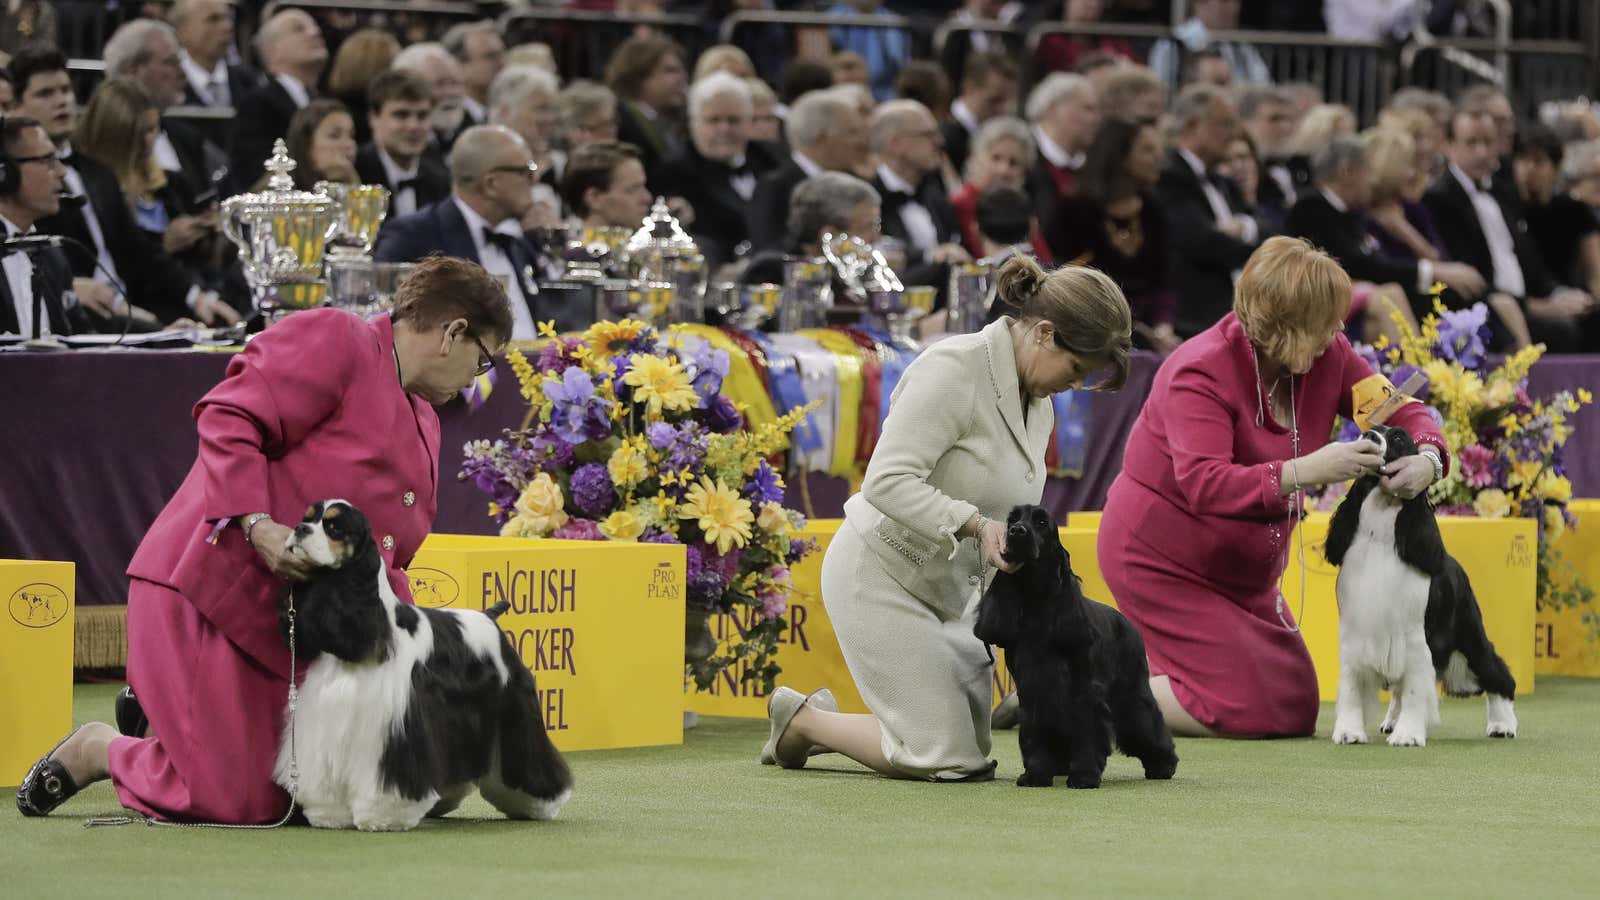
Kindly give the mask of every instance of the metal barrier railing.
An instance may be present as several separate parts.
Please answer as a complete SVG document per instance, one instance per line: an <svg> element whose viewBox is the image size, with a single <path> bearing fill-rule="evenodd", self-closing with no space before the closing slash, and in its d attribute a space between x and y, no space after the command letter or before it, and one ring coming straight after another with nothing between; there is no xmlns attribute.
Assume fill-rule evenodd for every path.
<svg viewBox="0 0 1600 900"><path fill-rule="evenodd" d="M279 11L287 9L302 9L316 17L318 13L356 15L378 20L363 23L373 27L385 25L405 43L420 39L437 40L449 26L465 21L472 21L488 17L476 3L445 0L268 0L254 24L264 22ZM249 36L242 23L240 42L243 47Z"/></svg>
<svg viewBox="0 0 1600 900"><path fill-rule="evenodd" d="M739 32L758 26L778 27L786 30L791 37L790 44L795 46L800 31L828 31L834 28L856 28L899 32L907 37L911 59L931 59L933 37L940 22L938 18L895 15L842 15L808 12L739 11L724 17L718 31L719 42L740 45ZM950 76L953 82L959 78L959 72Z"/></svg>
<svg viewBox="0 0 1600 900"><path fill-rule="evenodd" d="M683 46L686 54L685 65L692 67L695 57L712 43L707 23L699 17L677 14L650 15L596 11L529 8L507 12L498 19L507 46L534 41L544 42L550 46L559 70L574 78L583 76L602 81L605 65L617 47L641 29L659 32Z"/></svg>

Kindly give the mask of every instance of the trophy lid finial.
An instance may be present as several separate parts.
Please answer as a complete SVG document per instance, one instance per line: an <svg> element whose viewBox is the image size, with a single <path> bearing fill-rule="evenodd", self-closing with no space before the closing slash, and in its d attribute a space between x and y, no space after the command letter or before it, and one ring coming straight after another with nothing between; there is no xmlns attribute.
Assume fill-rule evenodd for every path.
<svg viewBox="0 0 1600 900"><path fill-rule="evenodd" d="M297 166L296 161L288 155L285 141L280 138L274 141L272 156L264 162L264 167L271 175L268 181L268 189L274 191L292 191L296 187L290 174Z"/></svg>

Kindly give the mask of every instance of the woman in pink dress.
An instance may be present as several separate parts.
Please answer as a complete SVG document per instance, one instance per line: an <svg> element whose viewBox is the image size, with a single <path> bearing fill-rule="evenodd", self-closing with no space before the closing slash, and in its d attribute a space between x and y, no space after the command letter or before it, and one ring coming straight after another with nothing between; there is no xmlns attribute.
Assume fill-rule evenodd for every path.
<svg viewBox="0 0 1600 900"><path fill-rule="evenodd" d="M129 567L128 677L149 727L141 735L123 736L105 722L84 724L29 770L16 794L24 815L46 815L87 784L110 777L124 806L157 819L239 824L274 822L285 814L290 798L271 778L284 718L290 658L278 625L279 597L309 566L283 550L291 528L314 501L339 497L366 513L397 595L410 602L404 570L430 528L436 505L440 427L432 406L446 402L492 364L490 355L508 340L513 324L503 288L475 263L438 257L422 262L396 294L393 314L366 321L334 308L295 313L256 337L229 365L224 380L197 403L198 457L188 476L151 527Z"/></svg>
<svg viewBox="0 0 1600 900"><path fill-rule="evenodd" d="M1119 608L1142 632L1150 661L1153 691L1175 734L1254 737L1311 735L1318 715L1318 685L1310 656L1278 587L1291 553L1295 553L1293 502L1300 488L1336 483L1382 469L1382 489L1400 498L1414 497L1443 475L1447 448L1426 408L1411 401L1388 420L1413 434L1424 454L1385 465L1378 447L1369 441L1329 443L1336 414L1364 423L1394 388L1354 352L1341 330L1351 297L1351 281L1334 260L1302 240L1280 237L1268 240L1251 256L1237 282L1234 312L1175 351L1164 363L1126 445L1122 471L1110 491L1099 534L1098 562Z"/></svg>

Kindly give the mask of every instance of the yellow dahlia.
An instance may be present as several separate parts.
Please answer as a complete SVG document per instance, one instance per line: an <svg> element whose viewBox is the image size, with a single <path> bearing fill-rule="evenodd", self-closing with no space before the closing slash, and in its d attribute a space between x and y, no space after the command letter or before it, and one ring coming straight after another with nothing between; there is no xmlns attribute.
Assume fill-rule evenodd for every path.
<svg viewBox="0 0 1600 900"><path fill-rule="evenodd" d="M635 354L630 357L630 369L623 377L623 381L634 389L635 399L646 403L650 414L659 415L663 409L681 412L691 410L698 404L699 399L686 372L679 363L649 354Z"/></svg>
<svg viewBox="0 0 1600 900"><path fill-rule="evenodd" d="M1570 501L1572 494L1571 481L1548 470L1538 476L1534 486L1535 494L1544 500L1564 503Z"/></svg>
<svg viewBox="0 0 1600 900"><path fill-rule="evenodd" d="M681 519L696 520L707 541L715 543L719 553L726 554L733 546L744 547L749 542L754 515L748 502L733 490L706 477L702 477L699 483L690 488L679 510Z"/></svg>
<svg viewBox="0 0 1600 900"><path fill-rule="evenodd" d="M596 323L586 330L582 336L583 341L598 348L606 356L616 355L624 350L641 334L647 323L641 321L626 319L618 322L604 321Z"/></svg>
<svg viewBox="0 0 1600 900"><path fill-rule="evenodd" d="M638 515L629 510L617 510L611 514L599 524L599 530L608 538L615 541L636 541L643 531L645 524Z"/></svg>
<svg viewBox="0 0 1600 900"><path fill-rule="evenodd" d="M614 451L608 462L608 472L617 486L625 490L634 487L645 479L649 473L647 457L631 444L625 442Z"/></svg>
<svg viewBox="0 0 1600 900"><path fill-rule="evenodd" d="M1498 489L1489 489L1479 493L1473 502L1474 509L1480 517L1488 519L1504 518L1510 514L1511 505L1506 493Z"/></svg>

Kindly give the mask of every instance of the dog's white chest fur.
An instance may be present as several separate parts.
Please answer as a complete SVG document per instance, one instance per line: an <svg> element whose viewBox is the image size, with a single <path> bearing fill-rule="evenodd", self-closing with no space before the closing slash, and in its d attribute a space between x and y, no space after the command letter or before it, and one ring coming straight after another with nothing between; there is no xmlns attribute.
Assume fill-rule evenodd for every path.
<svg viewBox="0 0 1600 900"><path fill-rule="evenodd" d="M1409 648L1426 643L1424 623L1431 581L1429 576L1402 561L1396 553L1395 526L1401 503L1375 489L1364 500L1357 530L1337 576L1336 593L1339 605L1341 662L1372 670L1386 683L1398 682L1405 673Z"/></svg>

